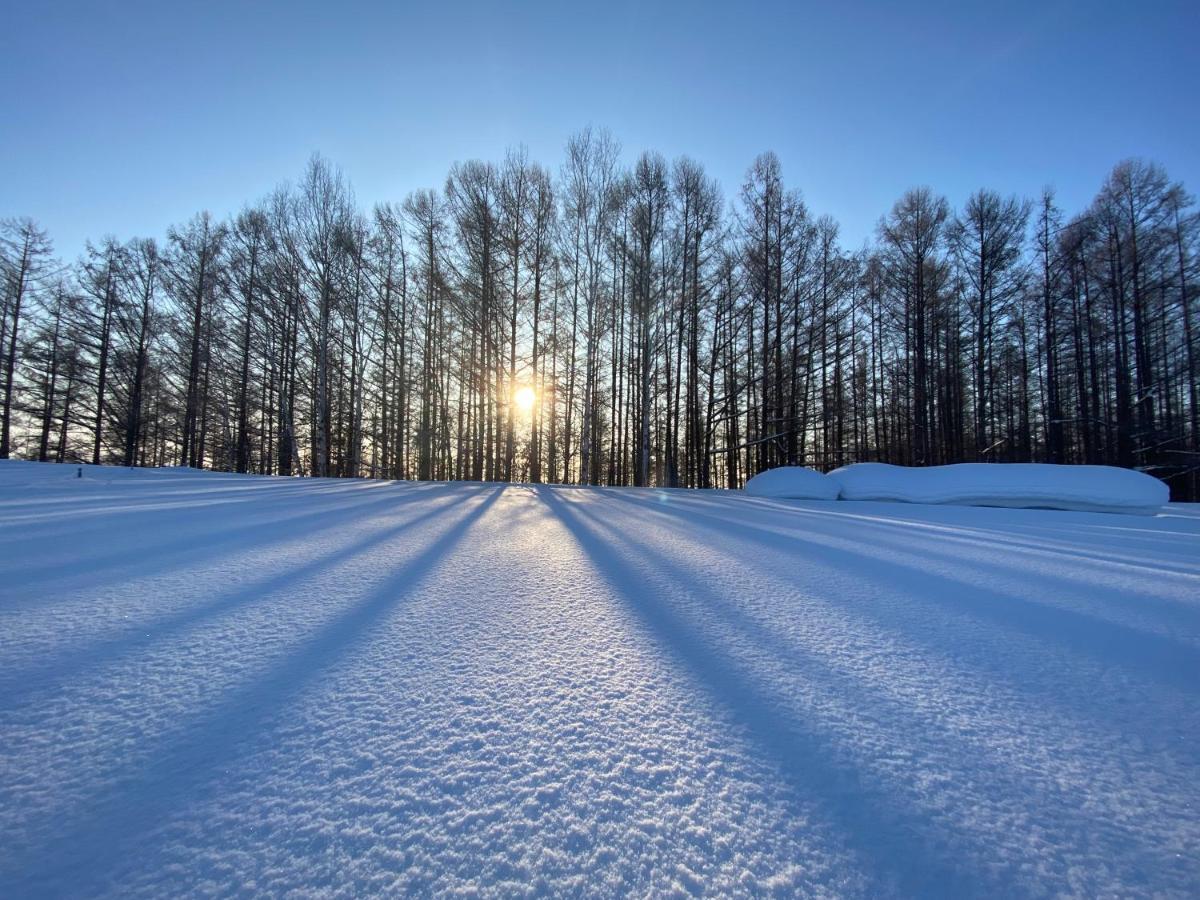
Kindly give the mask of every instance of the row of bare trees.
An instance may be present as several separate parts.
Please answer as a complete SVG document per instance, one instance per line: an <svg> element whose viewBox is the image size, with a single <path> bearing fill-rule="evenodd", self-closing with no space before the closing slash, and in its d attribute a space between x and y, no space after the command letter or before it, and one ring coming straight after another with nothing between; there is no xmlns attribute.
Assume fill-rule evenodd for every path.
<svg viewBox="0 0 1200 900"><path fill-rule="evenodd" d="M1034 202L981 189L957 211L928 187L908 191L880 221L874 243L859 249L844 248L834 219L812 214L769 153L755 160L732 203L696 161L643 153L627 166L609 134L588 129L571 139L557 174L513 150L498 164L473 160L453 166L444 186L362 212L341 173L317 156L300 179L223 222L204 213L167 231L165 240L103 238L69 266L55 261L48 236L28 219L6 220L1 243L3 416L0 457L138 465L182 465L271 474L734 487L759 470L787 463L831 468L862 459L921 465L976 460L1099 463L1142 468L1170 481L1177 497L1197 497L1200 445L1196 316L1200 223L1192 198L1157 165L1136 160L1118 163L1089 208L1068 218L1048 190Z"/></svg>

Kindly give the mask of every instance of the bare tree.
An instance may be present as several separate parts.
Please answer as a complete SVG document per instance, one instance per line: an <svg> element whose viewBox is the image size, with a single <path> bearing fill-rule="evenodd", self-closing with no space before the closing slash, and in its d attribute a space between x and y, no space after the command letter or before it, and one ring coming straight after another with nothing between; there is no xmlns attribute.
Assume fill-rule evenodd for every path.
<svg viewBox="0 0 1200 900"><path fill-rule="evenodd" d="M46 274L52 247L47 234L28 218L3 220L0 224L0 276L3 280L4 296L4 337L8 338L3 361L4 381L4 394L2 416L0 423L0 460L10 457L13 415L14 383L19 335L21 331L23 306L27 303L30 292L41 288L40 280Z"/></svg>

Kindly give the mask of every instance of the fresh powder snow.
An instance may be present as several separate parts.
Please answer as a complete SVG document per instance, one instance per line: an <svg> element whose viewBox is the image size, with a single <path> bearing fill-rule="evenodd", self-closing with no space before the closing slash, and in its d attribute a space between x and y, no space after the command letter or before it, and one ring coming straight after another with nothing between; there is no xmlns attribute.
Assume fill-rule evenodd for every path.
<svg viewBox="0 0 1200 900"><path fill-rule="evenodd" d="M283 479L176 470L129 470L3 462L0 477L0 897L458 893L494 895L1121 896L1197 897L1200 883L1200 514L1173 504L1153 516L865 502L761 499L736 492Z"/></svg>

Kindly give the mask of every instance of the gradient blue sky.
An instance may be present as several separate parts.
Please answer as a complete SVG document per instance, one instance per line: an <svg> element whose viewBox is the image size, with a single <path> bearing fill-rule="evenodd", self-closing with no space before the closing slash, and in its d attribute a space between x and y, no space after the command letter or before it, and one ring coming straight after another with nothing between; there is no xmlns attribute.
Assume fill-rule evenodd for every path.
<svg viewBox="0 0 1200 900"><path fill-rule="evenodd" d="M837 217L847 245L856 247L905 188L928 183L956 204L980 185L1031 196L1052 183L1069 212L1086 205L1115 161L1133 155L1156 159L1194 191L1200 190L1200 3L650 3L270 3L97 2L82 4L9 0L0 37L0 215L31 215L49 229L61 255L75 257L86 238L154 236L203 208L224 216L297 174L316 150L347 172L362 207L441 183L451 162L475 157L498 160L510 144L525 143L532 157L557 169L566 137L588 123L611 129L629 160L644 148L700 159L732 198L755 154L772 148L814 211Z"/></svg>

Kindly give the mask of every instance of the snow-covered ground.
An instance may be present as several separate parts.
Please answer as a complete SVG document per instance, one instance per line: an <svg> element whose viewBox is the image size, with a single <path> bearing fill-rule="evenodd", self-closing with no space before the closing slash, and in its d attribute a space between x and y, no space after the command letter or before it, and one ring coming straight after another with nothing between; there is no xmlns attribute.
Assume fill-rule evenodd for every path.
<svg viewBox="0 0 1200 900"><path fill-rule="evenodd" d="M679 893L857 896L1200 895L1200 514L1176 505L1156 517L860 502L765 500L732 493L265 479L191 472L102 470L0 463L0 897L373 892L644 895Z"/></svg>

